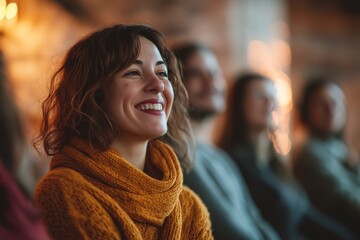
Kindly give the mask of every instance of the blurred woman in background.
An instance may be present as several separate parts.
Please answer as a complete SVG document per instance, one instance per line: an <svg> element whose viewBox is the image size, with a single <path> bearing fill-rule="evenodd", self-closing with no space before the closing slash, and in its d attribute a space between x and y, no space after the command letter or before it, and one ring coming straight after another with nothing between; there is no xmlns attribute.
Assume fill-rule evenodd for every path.
<svg viewBox="0 0 360 240"><path fill-rule="evenodd" d="M221 145L233 158L242 172L253 198L265 219L275 228L283 239L300 239L304 238L317 239L338 239L345 236L351 238L351 233L312 208L305 193L299 188L285 162L275 150L275 139L273 134L274 128L271 114L277 109L276 94L274 83L268 78L256 73L249 73L239 76L235 81L230 98L228 117L225 124L226 128Z"/></svg>
<svg viewBox="0 0 360 240"><path fill-rule="evenodd" d="M300 151L297 153L293 163L293 169L296 176L302 184L307 192L311 200L316 207L344 224L360 235L360 230L359 226L360 218L360 163L358 155L353 152L343 140L343 133L346 122L346 103L344 94L339 85L327 78L323 77L316 77L310 80L304 91L300 108L302 122L309 132L309 138Z"/></svg>
<svg viewBox="0 0 360 240"><path fill-rule="evenodd" d="M20 163L29 159L24 158L27 146L25 140L19 115L11 94L10 84L6 77L4 60L0 51L0 239L4 239L45 240L49 238L41 220L40 213L32 206L31 202L22 191L23 187L17 177Z"/></svg>

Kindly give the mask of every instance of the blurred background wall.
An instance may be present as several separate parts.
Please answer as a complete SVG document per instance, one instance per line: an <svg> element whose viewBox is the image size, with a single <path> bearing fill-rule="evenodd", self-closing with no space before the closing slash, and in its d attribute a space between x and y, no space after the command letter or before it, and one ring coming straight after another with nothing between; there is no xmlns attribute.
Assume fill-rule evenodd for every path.
<svg viewBox="0 0 360 240"><path fill-rule="evenodd" d="M280 110L273 115L279 127L277 134L280 145L278 150L286 155L291 149L292 144L300 141L303 133L294 119L296 115L294 107L308 75L321 72L333 74L338 78L348 98L349 114L349 124L347 130L347 139L360 152L360 101L357 96L360 92L360 5L358 0L218 0L73 0L0 0L0 48L4 52L8 65L8 71L14 87L17 101L22 112L30 140L38 128L41 117L41 101L47 92L48 80L67 49L83 36L95 30L117 23L148 23L166 35L169 45L186 40L202 41L216 51L229 84L239 72L249 69L259 71L273 78L277 88ZM18 7L15 13L13 3Z"/></svg>
<svg viewBox="0 0 360 240"><path fill-rule="evenodd" d="M292 66L291 71L293 91L295 101L297 101L303 85L306 81L306 78L312 74L325 73L332 75L339 82L343 89L347 98L348 110L348 125L345 136L349 143L359 152L360 150L360 34L360 1L354 0L320 0L316 1L306 0L289 0L288 9L289 23L291 31ZM295 121L295 135L300 137L302 128L298 128Z"/></svg>

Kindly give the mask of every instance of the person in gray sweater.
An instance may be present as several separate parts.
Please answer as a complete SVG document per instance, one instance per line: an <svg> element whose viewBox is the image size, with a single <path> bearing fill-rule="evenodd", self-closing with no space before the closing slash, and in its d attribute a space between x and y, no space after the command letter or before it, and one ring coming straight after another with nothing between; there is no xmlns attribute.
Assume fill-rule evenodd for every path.
<svg viewBox="0 0 360 240"><path fill-rule="evenodd" d="M317 77L310 80L304 91L300 110L302 122L309 132L309 138L298 152L293 163L293 171L298 179L304 187L313 203L317 208L341 222L360 236L360 160L357 154L349 148L343 139L343 131L345 127L346 117L345 97L343 92L339 86L335 82L323 77Z"/></svg>
<svg viewBox="0 0 360 240"><path fill-rule="evenodd" d="M199 195L209 210L212 223L214 238L218 240L224 239L245 239L250 240L273 239L279 239L278 235L272 228L262 217L251 197L239 170L234 162L226 153L215 146L211 141L211 137L214 120L217 114L225 110L225 101L226 83L216 57L210 49L203 45L188 43L173 49L175 54L181 62L183 69L183 81L189 96L189 113L197 145L195 162L190 172L184 172L184 184L188 186Z"/></svg>
<svg viewBox="0 0 360 240"><path fill-rule="evenodd" d="M220 145L233 159L241 171L253 199L263 216L279 234L282 239L292 240L307 239L325 239L330 240L347 239L353 239L355 235L332 219L320 212L311 205L305 192L299 187L292 174L284 157L276 151L277 144L275 132L277 128L272 119L273 111L277 111L277 104L275 86L272 80L268 77L255 72L241 73L235 80L230 93L229 106L225 123L226 129Z"/></svg>

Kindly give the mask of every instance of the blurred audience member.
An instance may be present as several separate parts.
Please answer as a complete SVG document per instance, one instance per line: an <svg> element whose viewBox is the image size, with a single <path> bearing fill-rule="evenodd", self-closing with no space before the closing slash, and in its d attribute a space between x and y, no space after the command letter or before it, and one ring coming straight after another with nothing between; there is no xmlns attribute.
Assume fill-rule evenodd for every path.
<svg viewBox="0 0 360 240"><path fill-rule="evenodd" d="M194 44L185 44L174 49L174 53L183 65L184 84L188 92L190 109L189 110L191 121L197 144L197 151L196 160L193 167L189 173L184 172L184 184L188 186L200 196L209 210L215 239L278 239L277 235L273 229L263 220L250 195L239 171L233 161L226 153L214 146L211 142L211 131L214 118L217 114L223 112L225 108L225 97L226 83L216 57L210 49L202 45Z"/></svg>
<svg viewBox="0 0 360 240"><path fill-rule="evenodd" d="M17 181L18 185L27 198L31 199L32 197L37 183L44 174L47 169L47 162L43 161L40 161L39 156L35 150L28 144L26 132L17 109L13 100L10 82L5 80L5 68L3 62L1 68L2 79L1 88L2 94L0 95L1 105L0 113L2 114L1 120L0 145L1 145L0 152L4 166L12 172Z"/></svg>
<svg viewBox="0 0 360 240"><path fill-rule="evenodd" d="M276 94L275 87L272 81L266 77L255 73L247 73L239 76L232 89L228 118L225 123L226 129L222 143L223 148L232 156L241 170L252 196L263 216L278 232L282 239L338 239L343 237L352 238L351 233L311 207L305 193L296 184L286 163L275 150L273 132L274 128L272 118L272 112L276 110Z"/></svg>
<svg viewBox="0 0 360 240"><path fill-rule="evenodd" d="M3 57L0 52L0 239L18 240L37 239L49 239L45 229L41 221L40 215L33 207L31 203L20 189L18 183L17 176L18 168L22 161L26 150L26 146L19 116L11 95L9 84L6 78L4 62Z"/></svg>
<svg viewBox="0 0 360 240"><path fill-rule="evenodd" d="M307 192L311 200L316 207L344 224L360 234L360 177L359 158L350 149L343 140L343 131L345 127L346 119L346 103L344 94L340 87L334 82L324 77L317 77L310 80L304 91L301 106L301 119L304 125L309 130L309 138L302 148L296 156L293 163L293 169L296 176L302 184Z"/></svg>

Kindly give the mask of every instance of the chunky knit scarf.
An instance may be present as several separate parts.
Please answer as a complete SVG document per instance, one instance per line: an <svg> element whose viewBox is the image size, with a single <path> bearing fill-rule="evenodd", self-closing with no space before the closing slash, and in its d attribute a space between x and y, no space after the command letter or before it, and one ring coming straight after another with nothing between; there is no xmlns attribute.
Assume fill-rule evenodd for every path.
<svg viewBox="0 0 360 240"><path fill-rule="evenodd" d="M86 143L78 139L73 139L70 144L64 148L62 152L52 159L50 172L38 185L35 197L35 201L43 211L46 223L54 239L75 238L106 239L212 239L207 211L198 198L182 186L182 175L180 166L174 153L169 146L159 141L149 143L147 159L154 170L160 173L160 179L153 178L133 166L119 155L113 148L103 152L96 152L91 150Z"/></svg>

